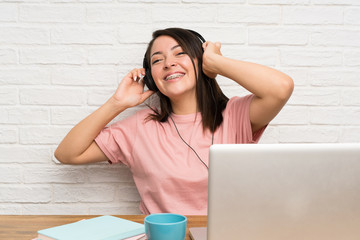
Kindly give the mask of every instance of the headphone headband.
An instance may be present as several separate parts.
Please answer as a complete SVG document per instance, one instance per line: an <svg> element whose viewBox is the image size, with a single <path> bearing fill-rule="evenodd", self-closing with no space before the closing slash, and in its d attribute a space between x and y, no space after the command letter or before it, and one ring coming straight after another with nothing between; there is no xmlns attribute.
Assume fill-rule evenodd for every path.
<svg viewBox="0 0 360 240"><path fill-rule="evenodd" d="M199 38L202 43L206 42L206 41L202 35L195 31L194 30L186 29L186 30L190 32Z"/></svg>

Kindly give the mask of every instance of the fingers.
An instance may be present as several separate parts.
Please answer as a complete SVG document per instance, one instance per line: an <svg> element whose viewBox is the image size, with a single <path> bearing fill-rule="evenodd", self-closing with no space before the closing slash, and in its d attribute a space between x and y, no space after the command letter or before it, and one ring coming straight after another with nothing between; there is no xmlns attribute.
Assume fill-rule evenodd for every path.
<svg viewBox="0 0 360 240"><path fill-rule="evenodd" d="M205 52L208 47L213 43L209 41L207 41L202 44L202 45L204 52Z"/></svg>
<svg viewBox="0 0 360 240"><path fill-rule="evenodd" d="M131 78L135 81L140 82L140 80L142 80L145 75L145 70L146 69L142 68L139 69L136 68L134 69L131 71L130 71L129 75L130 73L130 78Z"/></svg>
<svg viewBox="0 0 360 240"><path fill-rule="evenodd" d="M204 56L209 54L209 56L214 54L218 55L222 55L221 50L221 43L219 42L212 42L208 41L204 43L203 42Z"/></svg>
<svg viewBox="0 0 360 240"><path fill-rule="evenodd" d="M207 41L203 43L202 46L204 50L208 47L210 46L214 46L219 49L221 48L221 44L220 42L216 42L214 43L210 41Z"/></svg>

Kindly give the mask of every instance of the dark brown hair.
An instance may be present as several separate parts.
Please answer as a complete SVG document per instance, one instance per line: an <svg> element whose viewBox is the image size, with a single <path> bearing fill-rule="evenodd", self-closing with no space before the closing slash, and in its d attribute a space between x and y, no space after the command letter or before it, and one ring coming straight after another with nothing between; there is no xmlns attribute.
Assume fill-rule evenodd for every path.
<svg viewBox="0 0 360 240"><path fill-rule="evenodd" d="M153 33L153 38L149 44L144 57L144 67L147 72L148 79L145 82L149 88L149 81L153 81L151 75L150 52L154 42L158 37L164 35L169 36L176 40L186 54L189 55L194 67L196 80L196 96L198 109L201 113L202 118L203 130L208 129L213 132L219 127L223 120L222 113L229 99L225 96L214 78L211 78L204 74L202 70L202 63L203 51L202 44L204 40L201 35L191 30L176 28L166 28L168 29L158 30ZM162 122L166 122L169 116L172 112L172 108L170 99L159 91L156 92L160 99L160 111L152 108L154 113L149 116L150 119ZM194 59L197 59L198 64L197 68L199 71L197 74Z"/></svg>

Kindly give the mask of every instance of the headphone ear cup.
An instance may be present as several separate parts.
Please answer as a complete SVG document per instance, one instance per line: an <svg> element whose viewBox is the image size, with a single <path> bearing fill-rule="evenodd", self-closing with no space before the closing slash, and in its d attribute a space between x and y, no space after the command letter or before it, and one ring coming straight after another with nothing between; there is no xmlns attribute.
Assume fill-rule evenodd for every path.
<svg viewBox="0 0 360 240"><path fill-rule="evenodd" d="M144 81L145 85L149 88L148 89L156 92L159 91L152 77L151 73L149 69L146 69L145 74Z"/></svg>
<svg viewBox="0 0 360 240"><path fill-rule="evenodd" d="M143 67L145 70L144 82L148 89L153 91L156 92L158 91L158 89L152 77L151 72L146 60L146 53L143 60Z"/></svg>

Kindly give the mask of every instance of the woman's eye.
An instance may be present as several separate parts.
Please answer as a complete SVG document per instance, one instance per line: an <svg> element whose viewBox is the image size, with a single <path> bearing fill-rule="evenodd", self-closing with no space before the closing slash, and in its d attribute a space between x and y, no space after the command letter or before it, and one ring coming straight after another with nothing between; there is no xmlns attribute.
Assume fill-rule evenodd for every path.
<svg viewBox="0 0 360 240"><path fill-rule="evenodd" d="M181 52L177 53L177 55L182 55L187 53L184 52Z"/></svg>
<svg viewBox="0 0 360 240"><path fill-rule="evenodd" d="M152 64L155 64L161 60L159 59L157 59L153 61Z"/></svg>

